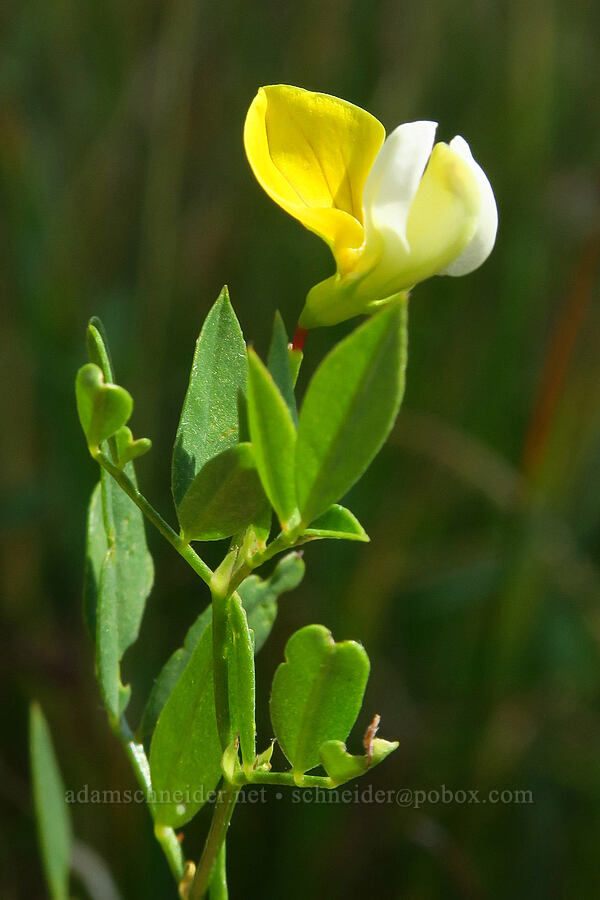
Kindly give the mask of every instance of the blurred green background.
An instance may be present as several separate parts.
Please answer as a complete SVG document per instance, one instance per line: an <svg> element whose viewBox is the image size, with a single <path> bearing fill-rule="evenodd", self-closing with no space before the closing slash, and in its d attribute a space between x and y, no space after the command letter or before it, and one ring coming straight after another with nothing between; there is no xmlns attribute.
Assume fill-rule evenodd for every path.
<svg viewBox="0 0 600 900"><path fill-rule="evenodd" d="M85 326L92 313L106 324L120 381L135 395L134 433L152 437L155 450L137 466L144 491L173 519L169 490L170 452L197 332L222 283L227 282L247 338L264 354L274 311L279 307L291 332L308 288L333 270L327 248L270 202L255 183L244 157L241 135L245 112L259 84L285 82L340 95L374 112L388 128L415 118L437 119L442 140L464 133L495 187L500 214L498 246L485 267L465 279L434 279L415 290L411 304L410 357L405 407L390 441L348 502L373 537L370 546L323 544L307 548L308 575L298 592L283 599L274 635L258 658L259 733L268 740L267 688L291 630L314 620L366 643L373 672L355 741L375 711L382 713L382 736L400 739L400 750L359 787L425 790L531 790L530 804L312 805L283 800L238 808L228 850L232 898L596 898L600 874L600 339L598 299L600 133L598 112L600 8L593 0L409 3L404 0L303 0L299 3L161 0L31 0L4 8L0 114L3 213L1 219L2 491L0 837L0 895L3 899L44 897L30 808L26 743L27 703L36 696L45 708L68 789L131 789L134 777L104 721L80 609L85 508L96 475L75 420L73 376L85 359ZM138 715L156 674L208 596L172 549L149 532L158 574L138 644L127 653L124 670L134 689L132 720ZM74 806L75 834L105 859L124 898L172 897L169 875L142 806ZM347 325L310 335L303 379L345 329ZM185 851L197 858L207 821L206 809L186 831Z"/></svg>

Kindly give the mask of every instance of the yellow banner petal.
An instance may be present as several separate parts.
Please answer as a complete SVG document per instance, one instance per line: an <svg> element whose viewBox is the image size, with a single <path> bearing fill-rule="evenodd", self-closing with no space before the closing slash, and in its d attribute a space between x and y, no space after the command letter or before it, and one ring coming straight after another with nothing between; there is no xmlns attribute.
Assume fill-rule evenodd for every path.
<svg viewBox="0 0 600 900"><path fill-rule="evenodd" d="M259 90L249 109L244 130L244 140L247 157L257 179L268 195L285 210L326 241L334 254L339 270L343 271L352 255L348 251L360 247L364 239L362 197L365 181L385 137L384 128L378 120L363 110L341 99L286 85L270 85Z"/></svg>

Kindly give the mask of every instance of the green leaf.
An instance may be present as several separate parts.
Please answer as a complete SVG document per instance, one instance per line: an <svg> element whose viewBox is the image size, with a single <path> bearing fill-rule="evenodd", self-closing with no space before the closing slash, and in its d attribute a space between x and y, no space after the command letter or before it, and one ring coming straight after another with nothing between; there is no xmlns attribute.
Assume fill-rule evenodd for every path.
<svg viewBox="0 0 600 900"><path fill-rule="evenodd" d="M103 517L107 542L107 549L98 584L98 600L96 634L96 667L104 702L110 716L115 720L120 719L129 698L129 690L120 685L119 663L126 650L137 638L147 598L152 588L154 574L152 558L147 547L142 512L103 469L101 476ZM128 463L124 470L135 483L135 474L132 463ZM94 524L98 522L96 514Z"/></svg>
<svg viewBox="0 0 600 900"><path fill-rule="evenodd" d="M100 367L103 372L105 381L111 383L114 381L114 371L106 338L104 326L98 317L94 316L89 321L86 336L87 348L89 361Z"/></svg>
<svg viewBox="0 0 600 900"><path fill-rule="evenodd" d="M144 520L141 512L108 473L102 472L102 488L103 504L109 547L113 552L118 588L114 604L117 610L118 646L121 658L125 651L137 638L147 598L153 586L154 570L152 558L147 547ZM135 473L132 464L128 464L124 470L135 484Z"/></svg>
<svg viewBox="0 0 600 900"><path fill-rule="evenodd" d="M269 371L283 398L295 424L297 423L297 412L292 375L288 337L283 320L278 310L275 314L273 333L268 355L267 366Z"/></svg>
<svg viewBox="0 0 600 900"><path fill-rule="evenodd" d="M293 387L295 388L303 359L303 351L297 348L289 350L289 361Z"/></svg>
<svg viewBox="0 0 600 900"><path fill-rule="evenodd" d="M333 783L336 786L363 774L369 769L379 764L398 747L398 742L390 742L383 739L375 738L370 743L370 748L368 752L362 755L352 755L347 752L345 744L341 741L327 741L320 747L320 758L322 764Z"/></svg>
<svg viewBox="0 0 600 900"><path fill-rule="evenodd" d="M245 611L240 596L233 595L229 601L229 625L225 650L228 661L229 683L229 700L231 719L233 730L239 737L243 764L247 772L251 772L254 765L256 753L255 740L256 736L255 715L255 684L254 649Z"/></svg>
<svg viewBox="0 0 600 900"><path fill-rule="evenodd" d="M320 760L328 775L336 786L365 773L368 767L368 760L366 755L352 755L347 752L345 742L333 740L324 743L320 749Z"/></svg>
<svg viewBox="0 0 600 900"><path fill-rule="evenodd" d="M97 365L102 371L105 383L115 383L114 370L103 324L98 317L93 316L89 321L86 336L87 349L89 362ZM117 447L115 437L111 436L108 441L108 451L114 462L118 463Z"/></svg>
<svg viewBox="0 0 600 900"><path fill-rule="evenodd" d="M96 671L104 703L110 719L117 722L129 701L130 689L121 685L120 662L126 650L137 639L146 601L153 584L153 562L147 547L142 513L106 471L102 469L100 483L93 492L88 510L85 581L84 586L84 614L87 625L96 642ZM105 388L112 387L113 370L101 323L92 317L87 330L87 348L95 378L99 370ZM108 442L110 455L118 462L118 444L131 432L123 426ZM133 462L126 462L124 470L135 486L136 480Z"/></svg>
<svg viewBox="0 0 600 900"><path fill-rule="evenodd" d="M241 774L241 768L239 760L239 736L236 736L224 750L221 759L221 770L225 778L231 783L235 781L237 776Z"/></svg>
<svg viewBox="0 0 600 900"><path fill-rule="evenodd" d="M271 762L275 741L274 737L266 749L257 755L255 765L255 770L270 771L271 767Z"/></svg>
<svg viewBox="0 0 600 900"><path fill-rule="evenodd" d="M251 524L249 525L244 538L244 545L245 551L248 557L265 550L267 545L269 535L271 531L273 514L271 506L267 498L265 496L263 509L254 518Z"/></svg>
<svg viewBox="0 0 600 900"><path fill-rule="evenodd" d="M119 554L113 543L108 550L101 570L98 591L98 603L96 617L96 672L104 705L111 722L117 724L125 710L131 697L131 687L122 685L120 671L120 662L122 655L119 628L119 599L123 597L123 587L119 581Z"/></svg>
<svg viewBox="0 0 600 900"><path fill-rule="evenodd" d="M337 345L322 362L311 381L299 417L296 457L296 486L299 509L304 523L309 524L348 491L366 469L381 447L393 425L402 399L406 353L406 304L396 304L374 316Z"/></svg>
<svg viewBox="0 0 600 900"><path fill-rule="evenodd" d="M131 431L128 427L124 425L116 432L115 437L117 449L118 465L122 468L126 463L135 459L148 452L152 446L152 442L147 438L134 439Z"/></svg>
<svg viewBox="0 0 600 900"><path fill-rule="evenodd" d="M212 610L210 604L198 617L189 629L185 637L183 647L177 649L169 658L161 670L155 682L145 707L137 736L139 740L152 733L160 714L177 682L188 664L194 650L212 619Z"/></svg>
<svg viewBox="0 0 600 900"><path fill-rule="evenodd" d="M253 632L255 654L261 649L268 637L275 621L277 614L277 600L283 594L293 590L301 583L305 570L305 565L299 553L293 551L280 560L270 577L264 580L255 574L249 577L237 588L247 613L249 626Z"/></svg>
<svg viewBox="0 0 600 900"><path fill-rule="evenodd" d="M210 792L214 790L221 777L221 748L218 734L214 701L212 650L212 628L205 629L182 675L178 681L161 713L151 742L150 757L151 780L156 799L152 806L156 824L177 828L190 821L207 800Z"/></svg>
<svg viewBox="0 0 600 900"><path fill-rule="evenodd" d="M330 632L322 625L309 625L299 630L288 640L285 651L286 661L279 666L274 677L270 703L271 719L278 742L291 765L296 781L301 782L303 773L317 766L320 762L319 749L328 740L345 740L360 710L370 668L367 654L362 646L352 640L335 644Z"/></svg>
<svg viewBox="0 0 600 900"><path fill-rule="evenodd" d="M334 538L366 542L370 540L359 521L350 510L338 504L334 504L324 513L314 521L310 525L303 533L303 537L320 538Z"/></svg>
<svg viewBox="0 0 600 900"><path fill-rule="evenodd" d="M208 461L195 478L182 500L179 509L179 519L186 540L216 540L229 537L245 528L264 508L265 498L256 467L252 446L246 442L229 448Z"/></svg>
<svg viewBox="0 0 600 900"><path fill-rule="evenodd" d="M66 900L69 896L69 874L72 839L72 831L69 811L65 801L65 790L55 755L48 726L41 709L37 703L32 703L30 709L30 762L32 775L33 795L38 837L47 886L52 900Z"/></svg>
<svg viewBox="0 0 600 900"><path fill-rule="evenodd" d="M103 516L101 483L99 481L92 493L88 508L86 536L86 554L84 578L83 603L84 620L90 636L95 642L96 632L96 615L101 571L108 549L108 545Z"/></svg>
<svg viewBox="0 0 600 900"><path fill-rule="evenodd" d="M117 432L119 428L129 420L133 407L133 401L130 394L120 386L105 382L102 370L93 363L88 363L79 369L76 379L76 397L78 416L89 446L94 448Z"/></svg>
<svg viewBox="0 0 600 900"><path fill-rule="evenodd" d="M294 458L296 434L292 417L279 390L272 377L255 352L251 348L248 353L249 364L248 373L248 415L250 434L255 453L256 463L266 494L277 514L283 529L287 530L296 510L294 479Z"/></svg>
<svg viewBox="0 0 600 900"><path fill-rule="evenodd" d="M200 470L210 459L238 442L238 405L240 392L245 394L247 365L245 345L240 326L229 300L228 289L224 287L219 297L207 316L196 345L188 387L182 410L172 458L172 490L176 508L180 504L190 485Z"/></svg>
<svg viewBox="0 0 600 900"><path fill-rule="evenodd" d="M292 552L281 559L270 577L266 581L255 575L249 577L238 588L248 620L248 624L253 633L254 654L259 651L269 635L277 614L277 600L280 595L296 588L304 576L305 565L300 555L296 552ZM139 740L153 732L160 713L184 670L197 644L211 621L212 611L210 605L198 617L186 634L183 647L176 650L163 667L155 682L144 710L137 736Z"/></svg>

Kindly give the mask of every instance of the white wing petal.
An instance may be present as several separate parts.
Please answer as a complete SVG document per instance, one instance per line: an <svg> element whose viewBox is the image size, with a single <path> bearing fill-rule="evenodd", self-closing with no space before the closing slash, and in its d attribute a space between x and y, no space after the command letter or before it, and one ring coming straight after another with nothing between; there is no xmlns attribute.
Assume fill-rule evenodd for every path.
<svg viewBox="0 0 600 900"><path fill-rule="evenodd" d="M367 178L363 194L363 205L367 252L372 244L382 240L384 244L398 245L407 253L409 249L406 234L406 229L409 211L433 148L437 123L428 121L416 121L398 126L386 139Z"/></svg>

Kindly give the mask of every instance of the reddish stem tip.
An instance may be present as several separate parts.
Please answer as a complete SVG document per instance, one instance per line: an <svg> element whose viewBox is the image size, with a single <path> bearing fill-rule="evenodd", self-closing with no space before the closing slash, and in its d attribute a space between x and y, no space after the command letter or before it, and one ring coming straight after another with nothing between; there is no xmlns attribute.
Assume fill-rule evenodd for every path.
<svg viewBox="0 0 600 900"><path fill-rule="evenodd" d="M291 350L297 350L302 351L303 349L307 334L308 334L308 329L305 329L299 326L298 325L294 334Z"/></svg>

